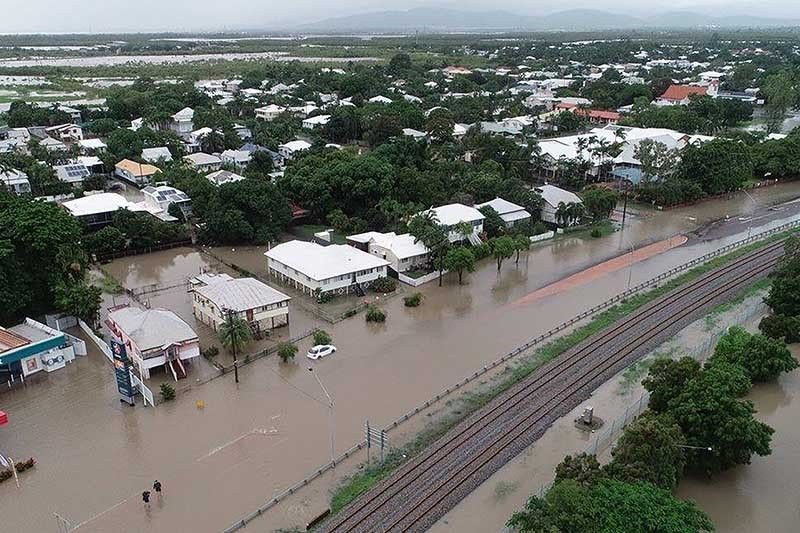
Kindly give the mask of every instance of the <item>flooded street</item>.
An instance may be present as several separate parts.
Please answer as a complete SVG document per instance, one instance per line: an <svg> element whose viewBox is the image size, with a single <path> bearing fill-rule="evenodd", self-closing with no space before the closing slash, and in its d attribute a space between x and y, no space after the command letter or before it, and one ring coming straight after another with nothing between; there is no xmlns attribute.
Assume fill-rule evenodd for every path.
<svg viewBox="0 0 800 533"><path fill-rule="evenodd" d="M800 372L795 371L780 378L777 383L757 385L748 396L758 412L756 417L776 429L772 442L772 455L765 457L753 457L752 464L721 474L712 480L686 479L679 485L678 496L693 499L712 519L721 533L748 533L758 531L767 531L777 533L789 533L797 531L800 520L800 466L797 455L800 448L800 428L796 422L800 417ZM796 358L800 358L800 345L793 345L792 351Z"/></svg>
<svg viewBox="0 0 800 533"><path fill-rule="evenodd" d="M563 238L536 246L516 264L507 260L498 274L491 258L482 262L460 287L454 275L446 276L444 288L432 283L420 287L426 298L420 308L405 308L400 297L382 304L388 315L385 325L367 325L362 314L331 326L291 303L289 334L319 325L331 333L338 350L335 356L311 363L303 356L310 343L302 341L296 362L284 365L271 356L243 366L238 387L230 374L179 393L175 401L150 408L121 406L111 368L96 350L43 383L0 393L0 402L12 421L0 431L1 449L15 457L36 456L38 467L21 475L22 490L7 482L0 485L0 512L9 531L56 531L55 511L83 531L220 531L330 458L327 406L310 364L335 400L335 450L340 453L360 439L365 419L381 426L518 345L625 289L629 275L634 285L744 236L800 217L800 201L753 213L755 203L743 194L666 212L632 208L624 231L601 239ZM102 267L128 288L156 284L174 287L143 295L153 305L173 309L203 336L202 327L194 323L184 281L202 268L228 269L205 254L187 248L122 259ZM526 305L509 304L559 279L626 252L682 233L690 237L687 243L584 284L552 294ZM800 197L800 184L789 184L752 191L754 202L763 207ZM277 512L252 525L258 531L298 525L306 515ZM251 249L235 255L236 263L259 276L266 276L263 251ZM157 477L164 485L164 498L146 513L139 498ZM728 213L743 213L742 217L709 225ZM197 399L206 402L203 409L196 408Z"/></svg>

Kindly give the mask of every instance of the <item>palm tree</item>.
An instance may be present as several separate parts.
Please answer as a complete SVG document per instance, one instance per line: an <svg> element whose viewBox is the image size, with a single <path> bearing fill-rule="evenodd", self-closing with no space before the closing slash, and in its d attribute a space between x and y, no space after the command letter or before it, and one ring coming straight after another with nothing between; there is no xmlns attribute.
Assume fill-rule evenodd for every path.
<svg viewBox="0 0 800 533"><path fill-rule="evenodd" d="M566 221L568 220L568 208L564 202L559 202L555 211L555 219L557 224L562 226L566 225Z"/></svg>
<svg viewBox="0 0 800 533"><path fill-rule="evenodd" d="M227 311L225 320L219 330L219 337L224 347L232 353L234 361L235 380L238 384L238 365L237 354L241 352L252 339L252 334L248 323L238 315L231 311Z"/></svg>

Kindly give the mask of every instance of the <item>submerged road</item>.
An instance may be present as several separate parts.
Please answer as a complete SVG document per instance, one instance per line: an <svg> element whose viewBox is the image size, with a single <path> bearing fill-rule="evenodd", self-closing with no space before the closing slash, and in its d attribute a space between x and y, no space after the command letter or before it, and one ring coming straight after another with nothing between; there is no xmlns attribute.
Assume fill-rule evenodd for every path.
<svg viewBox="0 0 800 533"><path fill-rule="evenodd" d="M499 468L542 435L554 421L574 408L602 383L716 305L733 297L743 288L768 275L783 255L782 240L738 258L653 301L551 361L468 418L419 455L329 521L322 530L331 532L424 531Z"/></svg>

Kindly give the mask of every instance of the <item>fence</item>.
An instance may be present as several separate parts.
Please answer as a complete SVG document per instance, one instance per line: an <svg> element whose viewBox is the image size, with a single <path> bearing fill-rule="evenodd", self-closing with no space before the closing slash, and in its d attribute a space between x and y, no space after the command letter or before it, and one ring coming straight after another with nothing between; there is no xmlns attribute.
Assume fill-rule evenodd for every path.
<svg viewBox="0 0 800 533"><path fill-rule="evenodd" d="M386 425L383 429L387 433L442 399L499 366L537 346L548 339L592 315L608 308L633 295L655 285L675 275L748 244L800 226L800 221L788 223L723 247L670 270L629 289L559 325L490 363L453 385ZM321 466L303 479L283 491L251 513L224 530L227 533L231 533L247 526L250 522L336 466L366 446L366 440L361 440L335 459ZM646 407L649 396L645 393L637 400L635 409L629 406L624 416L612 422L612 426L597 436L593 445L595 451L602 445L606 445L613 441L613 437L634 417L639 415ZM545 486L539 491L546 490Z"/></svg>
<svg viewBox="0 0 800 533"><path fill-rule="evenodd" d="M145 254L185 246L190 246L193 244L191 239L188 239L162 244L150 247L135 249L128 249L116 252L105 254L93 254L94 259L98 261L109 261L120 258L129 256Z"/></svg>
<svg viewBox="0 0 800 533"><path fill-rule="evenodd" d="M398 273L398 279L402 282L412 286L416 287L434 280L439 277L439 271L435 271L416 278L414 278L406 275L402 273ZM445 270L442 274L446 273Z"/></svg>
<svg viewBox="0 0 800 533"><path fill-rule="evenodd" d="M94 343L100 350L108 359L109 361L113 363L113 355L108 345L105 341L95 334L91 327L82 320L78 318L78 324L81 329Z"/></svg>
<svg viewBox="0 0 800 533"><path fill-rule="evenodd" d="M535 243L533 242L538 242L550 239L554 237L556 232L552 231L551 231L537 235L531 236L530 238L530 242Z"/></svg>

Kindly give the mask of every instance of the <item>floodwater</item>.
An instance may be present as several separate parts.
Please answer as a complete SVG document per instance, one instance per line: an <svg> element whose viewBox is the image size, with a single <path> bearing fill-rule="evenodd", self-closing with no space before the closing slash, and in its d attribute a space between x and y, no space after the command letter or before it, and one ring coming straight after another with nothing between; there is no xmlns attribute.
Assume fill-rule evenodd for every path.
<svg viewBox="0 0 800 533"><path fill-rule="evenodd" d="M310 57L290 56L283 52L253 52L247 53L190 54L89 56L83 57L68 57L64 58L48 57L17 59L6 60L0 59L0 67L35 67L39 66L58 67L85 67L114 66L132 64L181 64L206 61L265 60L285 62L289 61L310 62L365 62L378 61L373 57Z"/></svg>
<svg viewBox="0 0 800 533"><path fill-rule="evenodd" d="M721 533L748 533L758 531L781 533L797 532L800 521L800 462L797 455L800 448L800 426L796 423L800 415L800 372L796 371L782 376L776 383L756 385L748 396L758 411L757 418L776 429L772 442L772 454L766 457L754 457L751 464L731 470L710 480L687 478L681 483L677 496L694 500L711 518ZM800 359L800 345L792 345L792 353Z"/></svg>
<svg viewBox="0 0 800 533"><path fill-rule="evenodd" d="M296 362L284 365L274 358L263 358L243 367L238 387L231 374L180 393L175 401L150 408L122 406L117 399L112 369L96 351L40 384L0 393L0 403L11 419L0 431L0 450L15 457L35 456L37 469L23 473L21 490L8 482L0 484L0 514L8 531L55 531L55 511L83 531L220 531L325 462L330 456L327 402L314 374L318 376L335 401L335 447L338 454L359 440L365 419L381 426L506 352L624 289L629 275L635 284L746 235L751 224L754 232L800 216L800 202L757 211L752 219L706 224L728 213L751 213L755 204L746 197L737 196L668 212L635 211L624 231L603 239L570 238L536 246L516 264L510 259L498 274L492 260L487 260L459 286L454 276L447 276L441 289L433 282L421 288L426 300L419 308L406 309L398 297L383 304L389 316L385 325L367 325L361 315L324 328L331 333L339 350L333 357L310 363L303 355L309 344L301 341ZM684 233L691 237L686 244L575 289L549 296L529 305L507 305L538 288L626 251L629 242L636 247ZM129 287L176 282L197 272L209 259L194 251L179 249L117 261L105 267ZM753 191L755 203L766 206L800 196L800 183ZM144 510L139 496L157 477L165 487L164 499ZM297 516L276 513L252 525L265 531L297 522ZM153 305L173 305L182 317L187 311L179 302L180 292L151 295ZM292 328L302 320L302 310L290 305ZM204 400L205 408L197 409L195 400ZM688 233L702 226L699 236ZM255 253L249 259L258 267Z"/></svg>

